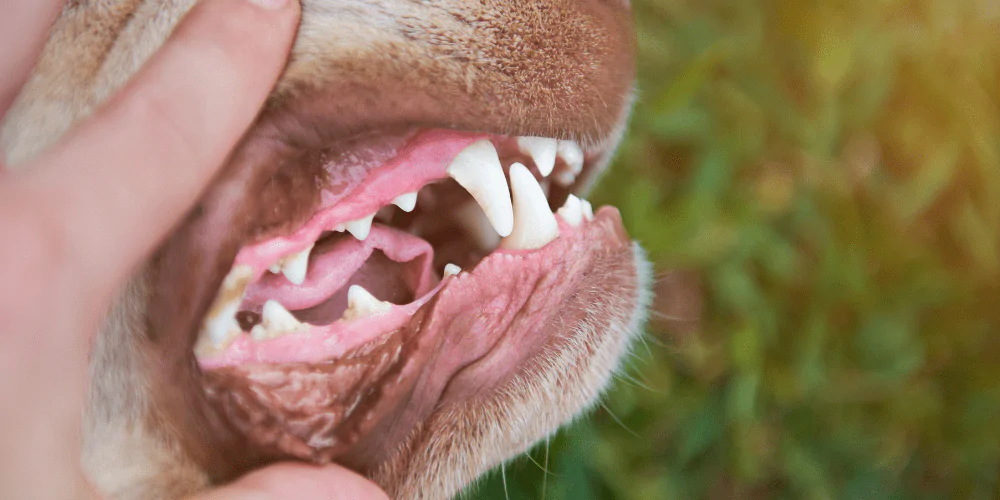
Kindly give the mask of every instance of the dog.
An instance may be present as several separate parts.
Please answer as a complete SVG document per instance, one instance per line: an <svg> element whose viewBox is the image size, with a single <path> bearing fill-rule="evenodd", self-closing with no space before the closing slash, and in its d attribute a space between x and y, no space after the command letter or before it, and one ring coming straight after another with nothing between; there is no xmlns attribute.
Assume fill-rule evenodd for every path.
<svg viewBox="0 0 1000 500"><path fill-rule="evenodd" d="M81 461L88 477L103 494L120 499L178 498L230 480L256 467L281 460L344 464L374 480L393 498L450 498L485 472L527 449L595 403L641 327L649 296L649 266L612 207L595 210L582 196L604 170L624 132L634 94L633 39L628 0L302 0L302 19L289 63L256 123L207 192L166 241L123 286L94 341ZM64 6L35 70L2 123L0 145L11 169L38 155L136 73L193 5L193 0L76 0Z"/></svg>

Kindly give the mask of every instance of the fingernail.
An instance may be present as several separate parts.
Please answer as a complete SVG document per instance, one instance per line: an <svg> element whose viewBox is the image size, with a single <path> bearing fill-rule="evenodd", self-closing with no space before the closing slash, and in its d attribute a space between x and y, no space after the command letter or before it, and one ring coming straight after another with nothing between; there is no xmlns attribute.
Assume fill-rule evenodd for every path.
<svg viewBox="0 0 1000 500"><path fill-rule="evenodd" d="M255 4L263 8L271 10L278 10L283 8L288 5L290 0L250 0L250 2Z"/></svg>

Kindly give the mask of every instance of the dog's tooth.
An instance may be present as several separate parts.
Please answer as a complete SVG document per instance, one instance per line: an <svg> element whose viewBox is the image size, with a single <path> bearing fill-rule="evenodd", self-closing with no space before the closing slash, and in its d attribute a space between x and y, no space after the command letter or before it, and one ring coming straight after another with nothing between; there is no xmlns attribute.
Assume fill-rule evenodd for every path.
<svg viewBox="0 0 1000 500"><path fill-rule="evenodd" d="M462 270L460 267L453 263L449 263L444 267L443 274L445 277L452 276L459 274Z"/></svg>
<svg viewBox="0 0 1000 500"><path fill-rule="evenodd" d="M557 155L565 164L565 168L560 169L554 176L554 181L563 186L568 186L574 183L577 177L582 171L584 160L584 156L582 150L575 141L563 140L559 140L557 147Z"/></svg>
<svg viewBox="0 0 1000 500"><path fill-rule="evenodd" d="M471 144L456 155L447 169L448 175L468 191L481 207L496 231L501 236L506 236L511 233L514 223L513 209L506 179L496 149L489 140L484 139Z"/></svg>
<svg viewBox="0 0 1000 500"><path fill-rule="evenodd" d="M582 170L584 159L583 151L575 141L565 140L559 140L557 146L557 154L566 164L574 175L578 175Z"/></svg>
<svg viewBox="0 0 1000 500"><path fill-rule="evenodd" d="M235 319L235 315L238 311L239 302L237 301L230 306L228 305L221 309L219 315L206 318L204 326L204 331L207 335L211 345L216 348L221 348L228 344L230 340L236 336L242 331L237 320Z"/></svg>
<svg viewBox="0 0 1000 500"><path fill-rule="evenodd" d="M594 218L594 214L592 206L589 201L584 199L580 200L582 212L587 221L592 221Z"/></svg>
<svg viewBox="0 0 1000 500"><path fill-rule="evenodd" d="M356 220L350 221L345 223L346 230L359 240L365 240L370 232L372 223L375 213L369 215Z"/></svg>
<svg viewBox="0 0 1000 500"><path fill-rule="evenodd" d="M252 278L253 272L249 265L241 264L234 267L223 280L216 297L209 309L202 326L202 334L196 349L202 352L208 352L222 348L243 331L235 317L247 286Z"/></svg>
<svg viewBox="0 0 1000 500"><path fill-rule="evenodd" d="M250 332L252 337L256 340L266 340L275 338L290 333L302 331L308 326L299 321L282 305L278 302L272 299L266 301L262 308L261 323L253 327Z"/></svg>
<svg viewBox="0 0 1000 500"><path fill-rule="evenodd" d="M281 272L282 267L280 262L275 262L269 266L268 271L274 274L277 274Z"/></svg>
<svg viewBox="0 0 1000 500"><path fill-rule="evenodd" d="M552 171L554 167L557 153L558 143L556 139L541 137L529 137L518 137L517 140L518 149L523 153L531 157L542 176L547 177Z"/></svg>
<svg viewBox="0 0 1000 500"><path fill-rule="evenodd" d="M514 162L509 171L514 203L515 221L511 234L503 240L502 247L509 249L538 249L558 237L558 225L555 217L550 210L546 198L534 176L522 165Z"/></svg>
<svg viewBox="0 0 1000 500"><path fill-rule="evenodd" d="M343 315L343 319L348 321L380 315L387 313L390 309L392 304L382 301L380 301L360 285L351 285L348 290L348 306Z"/></svg>
<svg viewBox="0 0 1000 500"><path fill-rule="evenodd" d="M406 193L398 196L391 202L405 212L410 212L414 209L417 202L417 193L415 190L414 192Z"/></svg>
<svg viewBox="0 0 1000 500"><path fill-rule="evenodd" d="M582 206L581 200L572 194L569 194L566 201L562 207L557 210L558 215L569 224L574 227L576 227L580 225L584 216Z"/></svg>
<svg viewBox="0 0 1000 500"><path fill-rule="evenodd" d="M576 178L575 174L568 170L562 170L557 172L553 176L553 180L558 184L563 187L567 187L571 185L575 182Z"/></svg>
<svg viewBox="0 0 1000 500"><path fill-rule="evenodd" d="M462 227L468 236L470 236L480 250L490 252L494 250L500 242L500 237L495 230L491 223L478 204L473 202L469 202L461 205L453 210L452 214Z"/></svg>
<svg viewBox="0 0 1000 500"><path fill-rule="evenodd" d="M309 258L311 251L314 248L315 242L308 247L297 253L286 257L281 267L281 271L288 280L290 282L296 285L301 285L304 281L307 275Z"/></svg>

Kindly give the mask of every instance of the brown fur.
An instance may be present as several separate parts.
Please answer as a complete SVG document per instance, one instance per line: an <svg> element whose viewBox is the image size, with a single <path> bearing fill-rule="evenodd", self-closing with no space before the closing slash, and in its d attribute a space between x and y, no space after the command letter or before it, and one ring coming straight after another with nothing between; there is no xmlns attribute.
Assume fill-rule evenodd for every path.
<svg viewBox="0 0 1000 500"><path fill-rule="evenodd" d="M263 192L262 182L342 136L358 132L420 125L577 139L596 164L576 188L584 188L603 167L621 134L630 103L632 75L630 20L620 2L609 0L303 0L303 21L290 62L263 116L215 187L237 184L244 192ZM205 406L197 373L190 365L190 341L163 332L186 331L201 318L239 243L260 236L259 214L281 202L293 179L276 193L261 198L271 203L214 198L212 189L171 239L120 293L93 348L90 404L85 422L83 468L101 490L117 498L175 498L233 476L232 460L214 449L217 416ZM607 255L588 302L578 304L579 317L570 328L575 334L553 339L540 354L493 393L442 408L411 432L403 447L365 471L396 498L442 498L455 494L484 471L532 445L595 400L618 362L645 309L648 272L639 251L624 246ZM193 0L81 0L69 3L54 28L38 66L0 128L0 148L12 169L37 155L122 85L164 41ZM302 196L285 202L282 221L305 215L313 197ZM164 294L179 287L192 292L183 299ZM221 224L227 237L204 238Z"/></svg>

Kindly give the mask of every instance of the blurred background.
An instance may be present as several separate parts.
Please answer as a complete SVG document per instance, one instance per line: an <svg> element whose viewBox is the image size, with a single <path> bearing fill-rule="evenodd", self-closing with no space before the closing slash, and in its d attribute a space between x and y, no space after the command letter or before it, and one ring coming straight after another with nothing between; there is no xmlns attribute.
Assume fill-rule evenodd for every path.
<svg viewBox="0 0 1000 500"><path fill-rule="evenodd" d="M998 0L633 0L638 32L639 97L629 134L613 167L590 199L619 206L632 235L644 245L656 266L658 295L647 331L612 388L591 415L490 476L470 497L496 499L726 499L730 498L889 499L1000 499L1000 8Z"/></svg>

